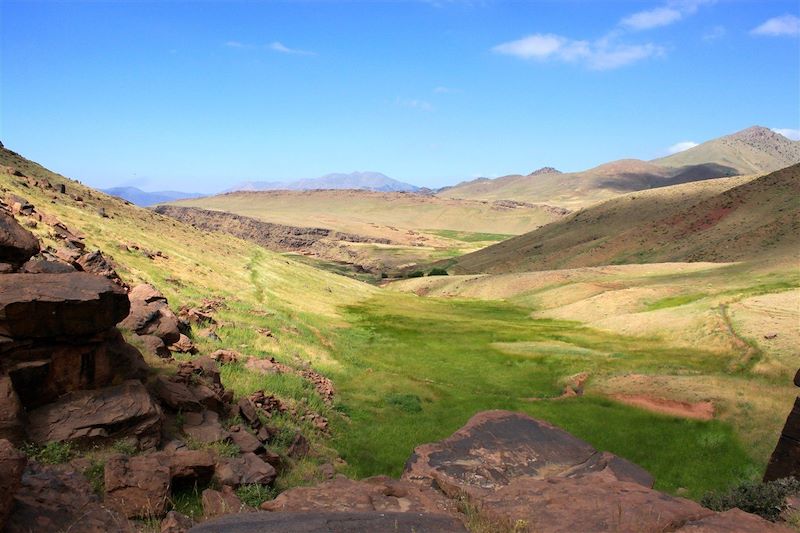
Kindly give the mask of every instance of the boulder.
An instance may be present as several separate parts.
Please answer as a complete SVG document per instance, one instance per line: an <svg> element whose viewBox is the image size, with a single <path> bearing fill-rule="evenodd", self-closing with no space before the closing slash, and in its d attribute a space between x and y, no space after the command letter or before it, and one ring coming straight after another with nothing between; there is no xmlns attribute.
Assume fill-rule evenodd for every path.
<svg viewBox="0 0 800 533"><path fill-rule="evenodd" d="M55 400L67 393L79 390L100 388L129 379L143 379L147 374L148 368L139 351L134 347L126 343L118 329L111 329L88 338L71 340L27 339L0 344L0 373L5 372L10 376L25 408L30 409Z"/></svg>
<svg viewBox="0 0 800 533"><path fill-rule="evenodd" d="M159 401L164 405L175 411L188 412L197 412L201 411L203 407L191 391L188 386L182 383L173 381L163 376L159 376L150 384L150 390Z"/></svg>
<svg viewBox="0 0 800 533"><path fill-rule="evenodd" d="M243 453L242 455L231 458L219 458L215 471L215 479L222 485L237 487L243 484L248 484L255 483L265 485L271 484L278 475L274 467L264 461L253 453Z"/></svg>
<svg viewBox="0 0 800 533"><path fill-rule="evenodd" d="M0 439L0 530L1 532L11 513L14 506L14 496L20 487L24 469L27 462L25 455L15 449L10 441L4 439Z"/></svg>
<svg viewBox="0 0 800 533"><path fill-rule="evenodd" d="M297 431L290 445L287 450L287 455L293 459L299 460L308 455L310 446L308 441L301 432Z"/></svg>
<svg viewBox="0 0 800 533"><path fill-rule="evenodd" d="M168 498L170 491L170 468L160 463L159 458L152 455L126 456L119 453L110 457L106 461L104 478L105 486L105 504L128 518L146 518L154 516L162 516L166 511Z"/></svg>
<svg viewBox="0 0 800 533"><path fill-rule="evenodd" d="M434 532L441 533L464 533L468 531L460 521L450 516L408 512L404 513L360 512L311 512L307 513L248 513L228 515L204 522L192 528L190 533L215 533L223 531L227 533L282 533L286 532L299 533L353 533L376 532L409 533Z"/></svg>
<svg viewBox="0 0 800 533"><path fill-rule="evenodd" d="M146 352L161 358L171 358L171 353L161 338L154 335L135 335L135 338L143 345Z"/></svg>
<svg viewBox="0 0 800 533"><path fill-rule="evenodd" d="M216 456L208 450L195 450L184 449L171 452L158 452L152 455L156 457L159 463L168 467L172 486L179 486L207 485L211 480L215 471Z"/></svg>
<svg viewBox="0 0 800 533"><path fill-rule="evenodd" d="M13 386L11 379L7 376L0 375L0 439L6 439L14 444L19 445L23 443L25 435L23 424L24 415L22 406Z"/></svg>
<svg viewBox="0 0 800 533"><path fill-rule="evenodd" d="M12 215L4 211L0 211L0 263L7 263L19 267L34 255L38 253L40 249L38 240L31 232L25 229L16 221Z"/></svg>
<svg viewBox="0 0 800 533"><path fill-rule="evenodd" d="M190 412L184 413L184 423L182 429L185 434L196 442L203 443L210 443L228 440L231 435L224 429L219 420L219 416L216 412L208 410L204 410L199 412Z"/></svg>
<svg viewBox="0 0 800 533"><path fill-rule="evenodd" d="M219 491L212 489L204 489L201 496L204 517L207 519L227 514L246 512L252 511L252 509L242 503L231 487L225 486Z"/></svg>
<svg viewBox="0 0 800 533"><path fill-rule="evenodd" d="M278 495L275 499L262 502L260 509L272 512L308 512L312 511L345 512L412 512L442 514L455 512L455 504L440 492L429 486L391 478L384 476L379 476L357 481L339 477L326 481L312 487L299 487L290 489Z"/></svg>
<svg viewBox="0 0 800 533"><path fill-rule="evenodd" d="M189 337L183 333L180 333L178 341L174 343L169 346L169 350L174 352L183 353L196 354L198 351Z"/></svg>
<svg viewBox="0 0 800 533"><path fill-rule="evenodd" d="M176 511L169 511L161 522L160 525L160 533L186 533L193 525L191 518Z"/></svg>
<svg viewBox="0 0 800 533"><path fill-rule="evenodd" d="M644 469L612 454L598 452L591 445L548 423L534 419L524 414L505 411L485 411L477 414L450 437L440 442L417 447L407 462L403 478L411 480L434 480L445 492L454 497L466 492L471 495L493 492L521 476L539 479L555 477L577 477L593 472L605 471L616 479L636 483L649 488L653 486L653 477Z"/></svg>
<svg viewBox="0 0 800 533"><path fill-rule="evenodd" d="M162 339L167 346L179 341L180 337L178 318L170 309L166 298L155 288L145 283L134 287L129 293L130 303L130 314L120 323L121 327L128 329L140 335L153 335Z"/></svg>
<svg viewBox="0 0 800 533"><path fill-rule="evenodd" d="M159 444L161 436L162 414L158 406L141 383L131 380L122 384L97 390L80 391L67 394L56 402L40 407L30 412L28 432L33 442L42 443L54 441L105 441L128 437L136 438L140 449L153 449Z"/></svg>
<svg viewBox="0 0 800 533"><path fill-rule="evenodd" d="M110 329L127 315L130 305L123 289L106 279L86 273L75 272L63 274L9 274L0 276L0 334L14 339L27 338L90 336Z"/></svg>
<svg viewBox="0 0 800 533"><path fill-rule="evenodd" d="M256 453L263 448L262 443L252 434L240 426L233 426L229 428L232 442L243 452L251 452Z"/></svg>
<svg viewBox="0 0 800 533"><path fill-rule="evenodd" d="M20 273L40 274L44 273L49 274L58 274L75 272L75 268L66 263L58 261L50 261L44 260L32 259L23 264L20 269Z"/></svg>
<svg viewBox="0 0 800 533"><path fill-rule="evenodd" d="M225 349L219 349L210 354L209 357L220 365L228 364L238 362L242 357L240 353L233 350Z"/></svg>
<svg viewBox="0 0 800 533"><path fill-rule="evenodd" d="M21 486L15 497L15 508L6 526L5 533L29 533L33 531L56 532L105 533L110 532L133 533L134 529L125 517L103 506L84 476L72 470L51 466L42 466L34 463L29 465L23 476Z"/></svg>
<svg viewBox="0 0 800 533"><path fill-rule="evenodd" d="M121 279L110 262L104 256L101 251L97 250L96 251L88 253L82 255L76 260L75 265L84 272L88 272L100 276L104 277L119 285L127 287Z"/></svg>

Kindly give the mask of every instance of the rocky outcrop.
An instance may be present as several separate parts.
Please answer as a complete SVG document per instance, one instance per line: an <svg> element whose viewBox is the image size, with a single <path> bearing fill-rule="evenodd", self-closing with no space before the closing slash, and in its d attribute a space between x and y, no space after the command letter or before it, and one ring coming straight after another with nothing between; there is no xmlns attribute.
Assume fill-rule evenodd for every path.
<svg viewBox="0 0 800 533"><path fill-rule="evenodd" d="M286 532L299 533L353 533L376 532L409 533L433 532L440 533L467 533L467 530L459 520L451 516L409 512L392 513L378 512L306 512L302 513L250 513L230 515L198 525L191 529L191 533L216 533L222 531L229 533L282 533Z"/></svg>
<svg viewBox="0 0 800 533"><path fill-rule="evenodd" d="M122 384L102 389L73 392L54 402L31 411L28 417L28 434L33 441L42 444L53 441L104 442L125 438L133 438L138 444L138 448L144 450L155 448L160 443L161 433L161 411L140 381L131 380Z"/></svg>
<svg viewBox="0 0 800 533"><path fill-rule="evenodd" d="M12 267L17 268L26 262L29 258L38 253L40 248L38 240L28 231L23 228L14 218L10 213L0 209L0 263L11 265Z"/></svg>
<svg viewBox="0 0 800 533"><path fill-rule="evenodd" d="M167 299L156 289L150 285L142 284L134 287L129 293L130 303L130 314L120 323L120 327L127 329L141 336L153 336L162 340L166 347L180 341L179 321L168 305Z"/></svg>
<svg viewBox="0 0 800 533"><path fill-rule="evenodd" d="M788 416L784 427L768 464L764 477L764 481L771 481L788 477L794 477L800 479L800 396L798 396ZM794 379L794 384L800 388L800 370L798 370Z"/></svg>
<svg viewBox="0 0 800 533"><path fill-rule="evenodd" d="M162 516L166 511L171 479L169 466L164 465L159 462L158 458L152 455L143 455L130 457L119 454L109 458L106 462L104 473L105 501L107 505L121 514L129 518L145 518L153 516Z"/></svg>

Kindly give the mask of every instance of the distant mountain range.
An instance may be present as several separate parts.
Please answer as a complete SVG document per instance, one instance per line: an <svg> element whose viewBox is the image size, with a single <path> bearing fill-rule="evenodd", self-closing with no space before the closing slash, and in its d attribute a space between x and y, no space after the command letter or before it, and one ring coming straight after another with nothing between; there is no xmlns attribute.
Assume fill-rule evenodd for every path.
<svg viewBox="0 0 800 533"><path fill-rule="evenodd" d="M177 200L182 199L197 198L205 195L196 193L188 193L176 191L165 191L147 192L135 187L115 187L101 190L105 193L122 198L136 205L145 207Z"/></svg>
<svg viewBox="0 0 800 533"><path fill-rule="evenodd" d="M800 141L793 141L767 128L754 126L739 132L711 140L687 150L648 162L636 159L625 159L611 162L581 172L561 173L547 167L527 175L510 175L493 179L481 178L440 189L436 195L451 198L494 201L499 200L512 200L530 202L542 202L574 209L586 206L623 193L721 177L772 172L800 162Z"/></svg>
<svg viewBox="0 0 800 533"><path fill-rule="evenodd" d="M413 185L395 180L379 172L353 172L348 174L342 173L332 173L316 178L285 182L250 181L238 184L224 192L247 191L292 190L341 189L356 189L386 192L416 192L421 189Z"/></svg>

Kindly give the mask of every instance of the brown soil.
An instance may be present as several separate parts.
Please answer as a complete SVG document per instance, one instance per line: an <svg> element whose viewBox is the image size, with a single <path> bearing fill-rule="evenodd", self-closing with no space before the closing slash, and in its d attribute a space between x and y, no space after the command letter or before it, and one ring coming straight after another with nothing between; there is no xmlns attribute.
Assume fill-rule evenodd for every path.
<svg viewBox="0 0 800 533"><path fill-rule="evenodd" d="M644 395L635 395L615 394L610 397L623 403L659 413L680 417L701 420L709 420L713 419L715 410L712 402L708 401L703 401L694 403L677 401L651 397Z"/></svg>

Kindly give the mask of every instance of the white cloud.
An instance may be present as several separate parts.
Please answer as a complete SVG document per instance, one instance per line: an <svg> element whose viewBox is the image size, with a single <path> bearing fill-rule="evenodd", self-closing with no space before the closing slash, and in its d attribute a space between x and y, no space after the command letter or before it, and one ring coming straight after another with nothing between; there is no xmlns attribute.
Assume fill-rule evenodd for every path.
<svg viewBox="0 0 800 533"><path fill-rule="evenodd" d="M276 41L269 44L268 48L274 51L287 54L302 55L315 55L315 53L310 51L290 48L278 41Z"/></svg>
<svg viewBox="0 0 800 533"><path fill-rule="evenodd" d="M681 19L683 15L680 11L667 7L661 7L650 10L635 13L621 20L622 26L635 30L644 30L668 25Z"/></svg>
<svg viewBox="0 0 800 533"><path fill-rule="evenodd" d="M399 98L395 101L397 105L411 109L414 109L427 112L433 111L434 107L431 103L424 100L414 99L405 99Z"/></svg>
<svg viewBox="0 0 800 533"><path fill-rule="evenodd" d="M533 34L514 41L503 43L492 48L495 53L514 56L524 59L544 60L553 60L570 63L580 63L594 70L607 70L621 67L663 53L663 48L657 46L650 43L633 45L618 43L611 38L604 38L593 42L582 40L575 40L553 34Z"/></svg>
<svg viewBox="0 0 800 533"><path fill-rule="evenodd" d="M457 89L455 89L443 86L438 86L433 89L433 93L440 94L449 94L459 92Z"/></svg>
<svg viewBox="0 0 800 533"><path fill-rule="evenodd" d="M667 154L675 154L684 151L699 145L698 143L691 141L682 141L670 146L667 150Z"/></svg>
<svg viewBox="0 0 800 533"><path fill-rule="evenodd" d="M774 128L771 130L785 137L794 141L800 141L800 129L782 128Z"/></svg>
<svg viewBox="0 0 800 533"><path fill-rule="evenodd" d="M754 35L771 36L795 36L800 35L800 18L793 15L787 14L769 19L749 32Z"/></svg>

